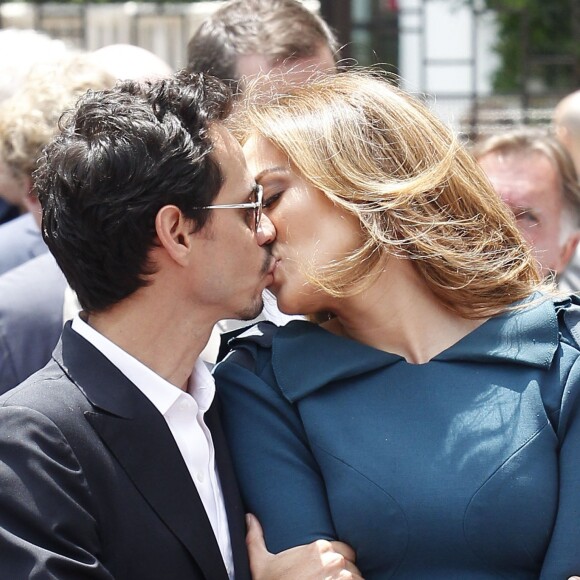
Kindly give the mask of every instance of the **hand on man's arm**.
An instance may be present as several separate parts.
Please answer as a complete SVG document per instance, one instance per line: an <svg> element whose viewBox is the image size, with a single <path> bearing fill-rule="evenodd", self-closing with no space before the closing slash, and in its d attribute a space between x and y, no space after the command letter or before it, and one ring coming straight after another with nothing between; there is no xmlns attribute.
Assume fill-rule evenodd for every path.
<svg viewBox="0 0 580 580"><path fill-rule="evenodd" d="M363 580L358 570L354 564L355 558L355 552L349 546L341 542L335 541L319 540L310 544L292 548L276 554L269 553L266 547L260 522L252 515L247 515L248 532L246 538L253 580L294 580L298 577L302 580Z"/></svg>

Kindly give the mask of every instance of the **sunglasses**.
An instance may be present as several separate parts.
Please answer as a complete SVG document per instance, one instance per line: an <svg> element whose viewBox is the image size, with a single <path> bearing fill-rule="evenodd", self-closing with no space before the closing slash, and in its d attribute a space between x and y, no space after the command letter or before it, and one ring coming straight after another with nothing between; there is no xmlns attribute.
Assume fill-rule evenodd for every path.
<svg viewBox="0 0 580 580"><path fill-rule="evenodd" d="M252 189L251 197L254 201L236 204L220 204L205 206L198 209L254 209L254 231L257 231L261 219L263 207L263 187L258 184Z"/></svg>

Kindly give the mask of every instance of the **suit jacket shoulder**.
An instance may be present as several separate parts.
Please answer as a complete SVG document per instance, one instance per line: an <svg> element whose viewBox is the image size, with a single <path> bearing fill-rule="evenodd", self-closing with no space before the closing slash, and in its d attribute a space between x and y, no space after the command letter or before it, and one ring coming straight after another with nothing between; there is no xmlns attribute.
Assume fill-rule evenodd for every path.
<svg viewBox="0 0 580 580"><path fill-rule="evenodd" d="M210 524L194 484L163 417L146 397L100 353L67 325L60 342L49 364L0 398L0 522L0 578L26 578L31 568L37 567L41 577L98 579L103 578L152 580L161 578L229 580ZM245 552L237 557L236 578L250 579ZM231 542L239 548L244 539L242 527L234 525L236 539ZM227 472L220 471L220 476L231 496ZM218 437L216 452L221 454L221 444Z"/></svg>
<svg viewBox="0 0 580 580"><path fill-rule="evenodd" d="M0 394L15 386L47 363L58 341L63 325L63 310L66 281L51 254L46 253L0 276Z"/></svg>
<svg viewBox="0 0 580 580"><path fill-rule="evenodd" d="M37 256L47 252L48 249L42 238L41 233L31 213L27 213L5 223L0 225L0 274L4 273Z"/></svg>

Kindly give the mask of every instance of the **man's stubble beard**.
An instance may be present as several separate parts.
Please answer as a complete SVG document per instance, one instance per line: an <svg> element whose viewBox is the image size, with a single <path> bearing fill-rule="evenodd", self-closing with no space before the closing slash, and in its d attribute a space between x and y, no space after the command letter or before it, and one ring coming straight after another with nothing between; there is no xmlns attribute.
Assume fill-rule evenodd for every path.
<svg viewBox="0 0 580 580"><path fill-rule="evenodd" d="M249 321L258 317L262 312L264 305L262 294L261 294L253 300L252 304L238 312L235 318L244 321ZM270 268L272 259L271 249L268 245L265 249L266 253L260 272L261 277L265 276Z"/></svg>

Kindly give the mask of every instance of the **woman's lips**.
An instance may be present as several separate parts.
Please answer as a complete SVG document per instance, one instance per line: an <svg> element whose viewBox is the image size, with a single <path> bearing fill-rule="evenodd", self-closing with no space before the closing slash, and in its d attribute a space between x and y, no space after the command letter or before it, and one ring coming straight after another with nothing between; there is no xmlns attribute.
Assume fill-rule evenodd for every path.
<svg viewBox="0 0 580 580"><path fill-rule="evenodd" d="M278 266L280 262L280 258L273 257L273 261L271 266L269 270L268 269L268 274L272 276L272 282L270 283L273 283L275 278L275 273Z"/></svg>

